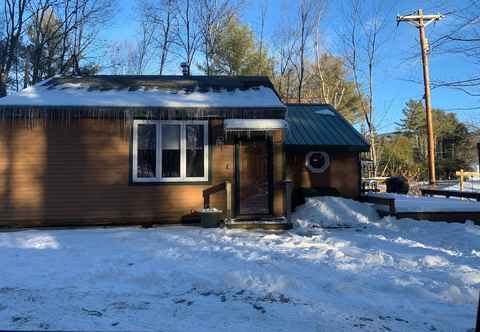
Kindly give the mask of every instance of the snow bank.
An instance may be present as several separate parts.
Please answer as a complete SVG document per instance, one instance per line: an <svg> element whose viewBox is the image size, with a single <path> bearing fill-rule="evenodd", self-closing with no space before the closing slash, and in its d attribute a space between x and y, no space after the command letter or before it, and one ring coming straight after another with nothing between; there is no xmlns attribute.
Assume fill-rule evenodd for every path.
<svg viewBox="0 0 480 332"><path fill-rule="evenodd" d="M377 219L377 213L373 207L356 201L339 197L334 197L324 196L326 197L308 198L303 206L298 207L296 212L292 216L292 221L301 227L313 227L317 226L326 227L333 227L356 226L363 224L367 224Z"/></svg>

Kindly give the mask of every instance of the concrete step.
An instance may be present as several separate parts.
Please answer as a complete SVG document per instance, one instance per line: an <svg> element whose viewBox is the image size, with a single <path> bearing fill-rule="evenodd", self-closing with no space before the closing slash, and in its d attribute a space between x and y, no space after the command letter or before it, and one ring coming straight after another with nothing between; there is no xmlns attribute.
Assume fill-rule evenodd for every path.
<svg viewBox="0 0 480 332"><path fill-rule="evenodd" d="M231 229L252 229L275 230L287 230L292 228L292 224L287 220L282 217L280 218L258 218L253 219L247 218L238 218L230 219L225 221L225 227Z"/></svg>

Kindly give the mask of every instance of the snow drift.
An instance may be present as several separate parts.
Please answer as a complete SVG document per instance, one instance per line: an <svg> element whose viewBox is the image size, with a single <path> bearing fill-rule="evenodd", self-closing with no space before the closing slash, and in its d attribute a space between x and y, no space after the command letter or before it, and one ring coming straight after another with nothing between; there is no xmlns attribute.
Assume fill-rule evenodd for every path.
<svg viewBox="0 0 480 332"><path fill-rule="evenodd" d="M318 226L325 227L333 227L356 226L369 223L378 219L377 213L375 209L369 205L358 202L352 200L339 197L326 197L308 198L303 206L298 207L296 212L293 215L292 220L297 226L305 228Z"/></svg>

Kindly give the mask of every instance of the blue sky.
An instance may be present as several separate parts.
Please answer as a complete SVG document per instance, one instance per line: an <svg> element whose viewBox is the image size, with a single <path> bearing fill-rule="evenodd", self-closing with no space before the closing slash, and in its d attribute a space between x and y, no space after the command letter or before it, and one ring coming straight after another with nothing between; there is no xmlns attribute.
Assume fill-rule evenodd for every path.
<svg viewBox="0 0 480 332"><path fill-rule="evenodd" d="M386 40L381 49L381 56L375 72L375 102L377 129L381 132L395 131L395 124L401 117L401 111L406 101L412 98L417 99L423 97L422 72L420 58L414 56L419 52L418 30L407 24L396 25L395 14L407 14L421 7L427 13L447 12L458 8L464 1L446 0L427 1L407 0L382 0L383 12L387 23L384 34ZM450 89L443 88L432 90L432 106L456 113L461 120L480 127L480 110L456 110L463 108L467 108L480 106L480 99ZM135 18L135 1L121 0L117 19L101 34L106 40L119 42L134 41L137 29ZM430 70L432 80L458 79L460 74L468 75L477 71L478 67L461 57L451 55L433 55L430 59ZM341 7L349 4L349 0L331 1L327 4L322 20L322 38L326 50L337 54L338 37L336 32L342 25ZM265 0L268 5L265 32L270 49L274 48L276 30L280 24L285 24L286 20L285 16L292 12L296 4L295 0ZM255 30L259 30L260 5L262 0L245 0L241 10L241 18ZM455 23L455 18L447 16L444 20L427 28L427 35L432 40ZM176 68L172 68L170 74L177 74ZM376 0L365 0L371 2Z"/></svg>

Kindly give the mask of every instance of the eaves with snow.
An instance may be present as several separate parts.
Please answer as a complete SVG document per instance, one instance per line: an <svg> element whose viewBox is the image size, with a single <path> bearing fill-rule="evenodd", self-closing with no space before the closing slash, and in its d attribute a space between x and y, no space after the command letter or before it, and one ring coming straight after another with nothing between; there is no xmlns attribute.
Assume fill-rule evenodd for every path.
<svg viewBox="0 0 480 332"><path fill-rule="evenodd" d="M98 75L86 77L55 77L41 82L16 93L0 99L0 108L47 107L110 107L133 108L236 108L247 109L258 108L285 109L285 105L281 101L268 77L261 77L196 76L142 76Z"/></svg>

